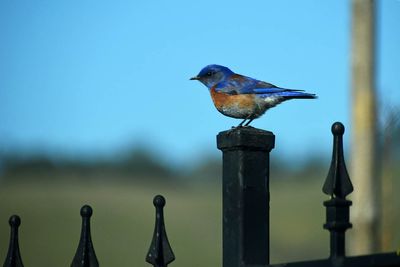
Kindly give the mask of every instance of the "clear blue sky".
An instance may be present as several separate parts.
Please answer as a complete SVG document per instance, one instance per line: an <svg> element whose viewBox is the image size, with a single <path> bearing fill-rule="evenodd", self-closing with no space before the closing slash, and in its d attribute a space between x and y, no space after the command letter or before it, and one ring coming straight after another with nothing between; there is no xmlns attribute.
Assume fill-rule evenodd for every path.
<svg viewBox="0 0 400 267"><path fill-rule="evenodd" d="M187 80L207 64L215 63L228 66L234 71L285 87L304 89L319 96L318 100L293 100L276 107L254 122L253 126L273 131L277 135L276 152L294 159L315 153L330 154L331 145L330 124L338 119L349 126L350 104L350 2L345 0L313 1L201 1L97 1L88 0L55 1L1 0L0 5L0 149L6 151L11 149L57 151L71 155L105 155L137 143L148 145L168 161L179 163L183 160L189 162L206 153L216 153L215 134L240 122L217 113L206 88L198 82ZM381 0L378 6L377 85L382 103L400 103L400 0Z"/></svg>

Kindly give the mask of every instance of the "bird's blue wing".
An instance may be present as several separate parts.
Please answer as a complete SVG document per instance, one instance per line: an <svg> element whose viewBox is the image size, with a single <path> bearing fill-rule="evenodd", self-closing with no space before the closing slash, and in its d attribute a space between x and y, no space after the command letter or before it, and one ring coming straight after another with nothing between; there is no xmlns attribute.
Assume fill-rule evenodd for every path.
<svg viewBox="0 0 400 267"><path fill-rule="evenodd" d="M272 84L265 82L241 75L237 74L232 74L229 78L215 86L216 91L234 95L237 94L254 94L262 98L266 98L271 96L282 97L287 99L294 98L314 98L317 97L313 94L304 93L304 90L290 89L280 88Z"/></svg>
<svg viewBox="0 0 400 267"><path fill-rule="evenodd" d="M227 79L221 82L215 86L215 89L220 92L223 92L229 94L255 94L259 93L254 89L280 89L272 84L257 80L252 78L237 74L233 74ZM260 91L261 94L264 91Z"/></svg>
<svg viewBox="0 0 400 267"><path fill-rule="evenodd" d="M291 99L295 98L300 99L302 98L307 99L311 99L316 98L318 97L314 94L306 93L302 91L298 90L286 89L278 88L281 90L279 91L267 92L261 93L257 93L257 96L262 98L275 97L280 97L284 99Z"/></svg>
<svg viewBox="0 0 400 267"><path fill-rule="evenodd" d="M252 89L252 93L259 95L275 94L282 95L282 96L286 94L291 95L298 95L303 94L304 90L292 89L288 89L276 87L272 87L274 88L254 88Z"/></svg>

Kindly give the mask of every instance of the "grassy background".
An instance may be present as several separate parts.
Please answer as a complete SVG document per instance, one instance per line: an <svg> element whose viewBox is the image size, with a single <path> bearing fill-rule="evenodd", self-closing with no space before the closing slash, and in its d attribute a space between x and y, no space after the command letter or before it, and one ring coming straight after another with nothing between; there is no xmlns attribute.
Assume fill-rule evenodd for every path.
<svg viewBox="0 0 400 267"><path fill-rule="evenodd" d="M144 260L152 236L154 224L154 209L152 203L153 195L163 194L167 200L165 211L166 227L170 242L177 259L171 266L221 266L222 245L221 212L221 187L218 183L203 185L199 184L136 182L114 183L110 181L101 182L74 180L68 182L62 179L51 182L29 181L5 184L0 188L0 255L3 260L8 248L9 229L7 223L8 217L13 214L21 215L20 240L21 252L25 266L69 266L75 253L79 238L81 220L79 214L80 207L85 204L91 205L94 210L92 221L92 237L96 253L101 266L149 266ZM306 179L302 181L284 180L271 182L271 262L275 263L327 257L329 250L328 232L321 227L326 217L322 201L328 198L321 192L323 178L321 179ZM395 204L395 211L400 209L398 198ZM400 223L399 216L396 216L396 224Z"/></svg>

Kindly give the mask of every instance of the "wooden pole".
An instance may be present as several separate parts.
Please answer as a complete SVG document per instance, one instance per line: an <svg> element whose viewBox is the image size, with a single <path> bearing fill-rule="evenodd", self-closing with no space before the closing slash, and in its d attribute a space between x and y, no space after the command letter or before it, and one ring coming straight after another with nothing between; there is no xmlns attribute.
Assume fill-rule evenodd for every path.
<svg viewBox="0 0 400 267"><path fill-rule="evenodd" d="M374 33L374 22L375 18L374 9L375 4L373 0L352 0L352 112L352 129L351 166L351 176L355 190L353 196L353 204L352 221L354 226L352 232L354 233L350 239L349 254L362 254L376 252L379 247L378 225L379 219L379 202L380 182L377 169L377 132L376 97L374 85L375 81L374 72L374 42L375 38Z"/></svg>

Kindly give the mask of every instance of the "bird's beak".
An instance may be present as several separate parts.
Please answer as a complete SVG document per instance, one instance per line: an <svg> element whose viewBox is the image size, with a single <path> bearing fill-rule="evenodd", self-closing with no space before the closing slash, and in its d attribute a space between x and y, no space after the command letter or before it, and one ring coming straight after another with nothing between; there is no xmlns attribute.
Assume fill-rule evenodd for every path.
<svg viewBox="0 0 400 267"><path fill-rule="evenodd" d="M199 76L195 76L195 77L190 78L190 80L199 80L201 78Z"/></svg>

